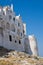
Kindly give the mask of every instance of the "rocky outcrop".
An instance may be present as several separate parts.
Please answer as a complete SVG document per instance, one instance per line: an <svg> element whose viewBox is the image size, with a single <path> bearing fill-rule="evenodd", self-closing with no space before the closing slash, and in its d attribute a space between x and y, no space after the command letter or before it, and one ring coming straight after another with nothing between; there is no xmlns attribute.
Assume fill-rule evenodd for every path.
<svg viewBox="0 0 43 65"><path fill-rule="evenodd" d="M8 50L2 47L0 47L0 65L43 65L43 58L40 57L30 55L23 52L18 52L18 51L11 51L11 50ZM2 49L2 52L1 52ZM5 50L5 51L4 50ZM3 52L3 53L2 53Z"/></svg>

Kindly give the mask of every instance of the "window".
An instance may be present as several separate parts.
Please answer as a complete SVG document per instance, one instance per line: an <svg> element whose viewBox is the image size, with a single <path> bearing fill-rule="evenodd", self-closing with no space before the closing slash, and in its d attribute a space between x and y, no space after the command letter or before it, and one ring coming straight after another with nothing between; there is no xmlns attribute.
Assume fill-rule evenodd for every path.
<svg viewBox="0 0 43 65"><path fill-rule="evenodd" d="M21 41L19 39L19 44L21 44Z"/></svg>
<svg viewBox="0 0 43 65"><path fill-rule="evenodd" d="M2 20L2 15L0 15L0 20Z"/></svg>
<svg viewBox="0 0 43 65"><path fill-rule="evenodd" d="M4 11L3 14L4 15L5 15Z"/></svg>
<svg viewBox="0 0 43 65"><path fill-rule="evenodd" d="M25 32L23 29L23 34Z"/></svg>
<svg viewBox="0 0 43 65"><path fill-rule="evenodd" d="M0 15L0 20L3 20L2 15Z"/></svg>
<svg viewBox="0 0 43 65"><path fill-rule="evenodd" d="M20 23L18 23L18 26L20 26Z"/></svg>
<svg viewBox="0 0 43 65"><path fill-rule="evenodd" d="M13 19L14 23L15 21L15 16Z"/></svg>
<svg viewBox="0 0 43 65"><path fill-rule="evenodd" d="M22 32L21 35L22 37Z"/></svg>
<svg viewBox="0 0 43 65"><path fill-rule="evenodd" d="M0 27L0 33L3 37L3 28Z"/></svg>
<svg viewBox="0 0 43 65"><path fill-rule="evenodd" d="M11 20L12 16L10 14L9 16L9 20Z"/></svg>
<svg viewBox="0 0 43 65"><path fill-rule="evenodd" d="M3 19L1 18L0 18L1 21Z"/></svg>
<svg viewBox="0 0 43 65"><path fill-rule="evenodd" d="M13 36L9 35L9 40L12 41L12 37Z"/></svg>
<svg viewBox="0 0 43 65"><path fill-rule="evenodd" d="M17 43L16 39L15 42L16 43Z"/></svg>

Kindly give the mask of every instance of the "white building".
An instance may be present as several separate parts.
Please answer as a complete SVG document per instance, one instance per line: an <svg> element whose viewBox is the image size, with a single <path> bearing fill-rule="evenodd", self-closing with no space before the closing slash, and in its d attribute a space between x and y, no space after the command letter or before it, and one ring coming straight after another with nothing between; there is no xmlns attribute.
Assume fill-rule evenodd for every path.
<svg viewBox="0 0 43 65"><path fill-rule="evenodd" d="M0 7L0 46L2 46L8 49L10 49L20 51L24 51L32 55L33 54L34 55L38 55L37 44L36 40L35 39L34 41L35 37L33 39L33 36L26 36L26 26L25 22L24 24L20 15L16 16L14 11L13 10L13 6L12 4L10 8L10 6L2 7L4 8ZM32 38L32 39L31 40L31 38Z"/></svg>

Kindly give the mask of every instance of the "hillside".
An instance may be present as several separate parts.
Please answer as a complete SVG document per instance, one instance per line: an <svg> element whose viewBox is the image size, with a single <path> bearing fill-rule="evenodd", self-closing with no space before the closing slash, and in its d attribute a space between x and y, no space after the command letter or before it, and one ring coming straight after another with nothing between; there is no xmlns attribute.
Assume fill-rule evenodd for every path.
<svg viewBox="0 0 43 65"><path fill-rule="evenodd" d="M31 55L30 57L30 55L23 52L20 52L8 50L2 47L0 47L0 65L43 65L43 58L39 57L41 58L34 56Z"/></svg>

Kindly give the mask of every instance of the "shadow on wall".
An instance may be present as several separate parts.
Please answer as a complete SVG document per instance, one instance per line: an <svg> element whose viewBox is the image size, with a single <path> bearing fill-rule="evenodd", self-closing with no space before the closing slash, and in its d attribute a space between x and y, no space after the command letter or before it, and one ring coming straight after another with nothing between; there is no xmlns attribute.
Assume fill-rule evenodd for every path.
<svg viewBox="0 0 43 65"><path fill-rule="evenodd" d="M31 55L32 55L32 52L30 47L29 40L28 38L25 38L24 46L25 50L25 52Z"/></svg>

